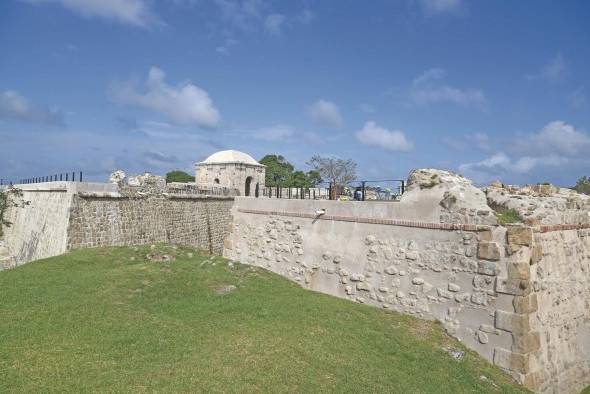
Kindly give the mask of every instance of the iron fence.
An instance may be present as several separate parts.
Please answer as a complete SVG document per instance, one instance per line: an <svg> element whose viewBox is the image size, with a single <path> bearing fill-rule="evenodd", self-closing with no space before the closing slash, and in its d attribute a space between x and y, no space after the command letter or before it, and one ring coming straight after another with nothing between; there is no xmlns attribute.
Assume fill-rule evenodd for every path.
<svg viewBox="0 0 590 394"><path fill-rule="evenodd" d="M317 200L322 199L329 200L333 199L342 200L371 201L398 201L405 190L405 180L393 179L391 180L356 180L344 185L339 185L335 187L330 183L322 183L313 188L269 186L263 188L254 196L259 197L289 199L312 199Z"/></svg>
<svg viewBox="0 0 590 394"><path fill-rule="evenodd" d="M21 178L17 180L11 179L0 178L0 185L27 184L32 184L41 183L62 181L81 182L83 181L83 171L74 171L73 172L69 172L50 175L34 177L25 178Z"/></svg>

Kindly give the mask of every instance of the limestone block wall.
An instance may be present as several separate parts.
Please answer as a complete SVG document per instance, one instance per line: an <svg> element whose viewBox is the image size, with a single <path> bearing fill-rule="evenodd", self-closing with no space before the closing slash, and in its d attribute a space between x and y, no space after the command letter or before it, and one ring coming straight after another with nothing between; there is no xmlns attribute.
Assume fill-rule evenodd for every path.
<svg viewBox="0 0 590 394"><path fill-rule="evenodd" d="M423 217L412 201L408 203L375 202L369 203L329 201L252 199L238 197L232 209L233 220L224 250L225 257L271 270L299 283L304 287L361 303L409 314L422 318L440 320L448 332L492 362L508 371L517 381L537 392L575 393L590 383L589 363L590 359L590 278L588 229L560 230L552 227L516 225L505 227L499 225L442 222L446 214L433 206Z"/></svg>
<svg viewBox="0 0 590 394"><path fill-rule="evenodd" d="M11 208L7 213L7 219L14 224L4 230L1 269L8 268L34 260L54 256L79 248L116 245L134 245L161 242L189 245L208 250L221 255L228 228L233 197L198 195L175 192L179 188L151 193L142 189L120 188L115 184L59 182L28 185L16 185L23 193L23 199L31 203L23 208Z"/></svg>
<svg viewBox="0 0 590 394"><path fill-rule="evenodd" d="M532 354L531 367L537 372L535 377L538 381L539 391L550 392L578 392L590 385L590 229L560 230L534 234L538 251L543 257L538 261L533 259L531 267L531 299L536 307L531 309L530 323L532 332L538 333L538 350Z"/></svg>
<svg viewBox="0 0 590 394"><path fill-rule="evenodd" d="M23 200L31 202L28 206L7 211L7 219L14 224L10 227L4 229L4 242L15 263L29 261L49 256L57 255L66 252L66 233L69 216L69 205L72 195L65 182L49 184L39 184L23 187Z"/></svg>
<svg viewBox="0 0 590 394"><path fill-rule="evenodd" d="M360 302L417 316L423 318L440 320L448 331L488 359L493 360L497 349L511 349L513 333L496 327L496 310L512 311L513 295L496 289L498 280L508 276L505 251L501 246L506 236L506 228L481 225L443 224L411 220L414 210L395 203L358 203L352 202L251 199L237 198L232 212L234 219L224 252L227 257L274 271L299 283L304 287ZM394 220L390 214L392 210L405 219ZM326 214L317 218L315 212L325 208Z"/></svg>
<svg viewBox="0 0 590 394"><path fill-rule="evenodd" d="M230 219L230 211L234 198L181 196L173 197L154 196L140 197L109 197L76 195L73 199L70 215L67 249L76 249L90 247L149 244L160 242L193 246L221 254Z"/></svg>

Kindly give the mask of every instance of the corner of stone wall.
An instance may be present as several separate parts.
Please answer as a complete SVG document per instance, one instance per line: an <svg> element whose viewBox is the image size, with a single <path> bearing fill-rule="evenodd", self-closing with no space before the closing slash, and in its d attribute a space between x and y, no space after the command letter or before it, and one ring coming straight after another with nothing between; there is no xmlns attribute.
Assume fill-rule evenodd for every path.
<svg viewBox="0 0 590 394"><path fill-rule="evenodd" d="M224 241L222 254L224 258L232 259L234 256L234 250L233 252L234 247L233 236L234 238L235 227L233 215L230 214L230 218L229 220L227 232Z"/></svg>
<svg viewBox="0 0 590 394"><path fill-rule="evenodd" d="M513 311L496 310L495 315L495 328L511 333L512 337L512 344L510 350L499 347L494 348L493 363L509 371L516 380L530 390L535 391L541 386L545 378L542 370L537 369L536 355L541 345L539 332L532 330L531 320L538 307L537 296L533 289L531 281L531 266L537 263L543 254L540 245L535 243L534 227L523 225L513 225L507 226L505 247L508 256L506 263L507 273L506 277L497 277L496 292L513 296Z"/></svg>

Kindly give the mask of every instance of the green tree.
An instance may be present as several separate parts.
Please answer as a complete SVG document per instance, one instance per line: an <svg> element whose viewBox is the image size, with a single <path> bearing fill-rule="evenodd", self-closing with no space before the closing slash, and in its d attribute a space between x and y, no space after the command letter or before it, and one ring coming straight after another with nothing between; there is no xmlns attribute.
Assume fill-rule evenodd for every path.
<svg viewBox="0 0 590 394"><path fill-rule="evenodd" d="M581 176L583 177L579 178L574 188L577 192L585 194L590 195L590 177L585 176Z"/></svg>
<svg viewBox="0 0 590 394"><path fill-rule="evenodd" d="M322 182L322 178L320 174L317 170L309 170L306 175L309 186L310 187L315 187L320 183Z"/></svg>
<svg viewBox="0 0 590 394"><path fill-rule="evenodd" d="M303 171L293 171L295 172L291 173L289 178L287 182L287 186L290 187L298 187L296 188L305 187L310 187L308 179L306 175Z"/></svg>
<svg viewBox="0 0 590 394"><path fill-rule="evenodd" d="M260 163L266 166L266 173L265 182L266 186L273 186L287 187L294 169L293 165L288 162L282 155L265 155L260 161Z"/></svg>
<svg viewBox="0 0 590 394"><path fill-rule="evenodd" d="M190 175L187 173L183 171L179 170L173 170L175 171L168 172L166 175L166 183L177 182L185 183L189 182L193 182L195 181L195 177Z"/></svg>

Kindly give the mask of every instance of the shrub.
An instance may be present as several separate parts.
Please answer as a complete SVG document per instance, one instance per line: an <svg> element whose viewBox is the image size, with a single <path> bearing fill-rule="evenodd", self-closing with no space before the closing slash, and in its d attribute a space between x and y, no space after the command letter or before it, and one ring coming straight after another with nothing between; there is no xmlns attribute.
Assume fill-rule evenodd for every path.
<svg viewBox="0 0 590 394"><path fill-rule="evenodd" d="M519 223L523 222L523 218L520 215L517 210L512 208L513 209L508 209L498 214L497 217L499 224L504 225L512 223Z"/></svg>
<svg viewBox="0 0 590 394"><path fill-rule="evenodd" d="M190 175L187 173L183 171L177 170L169 172L166 175L166 183L177 182L185 183L189 182L193 182L195 181L195 177Z"/></svg>

